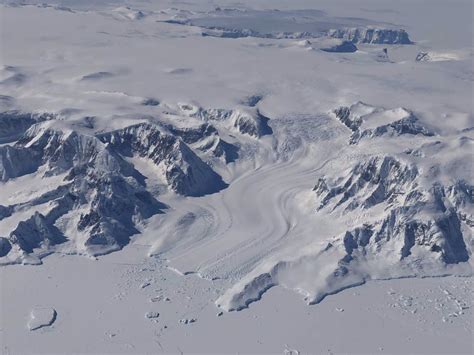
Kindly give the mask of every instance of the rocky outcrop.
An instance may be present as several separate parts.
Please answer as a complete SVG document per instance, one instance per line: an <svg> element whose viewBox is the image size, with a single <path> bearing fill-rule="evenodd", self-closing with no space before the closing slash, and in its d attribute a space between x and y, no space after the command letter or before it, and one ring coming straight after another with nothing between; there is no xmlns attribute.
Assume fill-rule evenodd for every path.
<svg viewBox="0 0 474 355"><path fill-rule="evenodd" d="M11 216L12 211L11 207L7 207L0 205L0 220L1 220L7 217Z"/></svg>
<svg viewBox="0 0 474 355"><path fill-rule="evenodd" d="M401 29L366 28L344 28L342 29L332 29L328 31L328 36L330 37L342 39L355 43L370 44L412 44L413 42L409 39L409 35L405 30Z"/></svg>
<svg viewBox="0 0 474 355"><path fill-rule="evenodd" d="M413 135L434 136L434 132L431 131L420 124L417 118L414 114L410 113L408 116L390 123L373 128L375 129L357 130L352 136L350 142L354 144L358 143L362 139L366 138L379 137L385 135L391 136L408 134L409 135Z"/></svg>
<svg viewBox="0 0 474 355"><path fill-rule="evenodd" d="M337 184L331 184L324 178L320 178L313 189L318 197L319 204L318 210L326 208L333 210L340 208L349 211L358 208L370 208L380 203L392 204L404 192L412 190L416 187L416 179L418 175L418 171L416 167L402 162L390 156L377 156L354 166L347 175L339 179Z"/></svg>
<svg viewBox="0 0 474 355"><path fill-rule="evenodd" d="M204 27L201 33L203 37L213 37L235 39L239 38L254 37L258 38L279 39L298 39L311 38L319 35L307 31L299 32L286 31L272 32L260 32L255 30L244 28L228 28L217 26L207 26L209 27ZM175 21L165 21L170 23L178 23ZM185 24L187 23L177 22L180 24Z"/></svg>
<svg viewBox="0 0 474 355"><path fill-rule="evenodd" d="M0 257L6 256L10 251L12 249L11 244L7 238L1 237L0 238Z"/></svg>
<svg viewBox="0 0 474 355"><path fill-rule="evenodd" d="M257 111L256 114L252 114L246 111L237 111L239 110L233 112L231 119L233 121L233 125L240 133L249 135L258 138L263 136L272 134L272 130L268 124L269 119Z"/></svg>
<svg viewBox="0 0 474 355"><path fill-rule="evenodd" d="M208 123L203 123L197 126L185 127L179 127L168 125L167 127L170 132L175 135L179 137L187 144L192 144L211 136L219 134L218 133L215 127Z"/></svg>
<svg viewBox="0 0 474 355"><path fill-rule="evenodd" d="M432 136L436 134L422 125L419 121L418 117L412 112L403 108L398 108L389 110L368 105L361 102L357 102L349 107L343 106L338 108L333 111L334 115L347 127L353 132L350 139L350 144L356 144L363 139L385 136L415 135Z"/></svg>
<svg viewBox="0 0 474 355"><path fill-rule="evenodd" d="M0 148L0 181L6 181L10 179L31 173L37 170L41 163L41 156L35 152L29 150L23 147L18 147L4 146Z"/></svg>
<svg viewBox="0 0 474 355"><path fill-rule="evenodd" d="M13 142L19 139L26 131L30 127L34 124L46 120L50 119L54 116L48 114L32 113L25 113L18 111L6 111L0 113L0 144Z"/></svg>
<svg viewBox="0 0 474 355"><path fill-rule="evenodd" d="M431 57L429 53L427 52L419 52L416 56L415 60L418 62L430 61L431 59Z"/></svg>
<svg viewBox="0 0 474 355"><path fill-rule="evenodd" d="M33 249L41 247L47 247L51 245L60 244L66 240L63 234L43 215L37 212L32 217L19 223L15 230L11 232L8 238L11 244L17 245L22 250L27 253L33 252Z"/></svg>
<svg viewBox="0 0 474 355"><path fill-rule="evenodd" d="M327 37L342 39L355 44L413 44L409 37L408 33L402 29L365 28L342 28L338 29L331 29L327 31ZM239 38L252 37L278 39L300 39L321 37L321 33L316 33L304 31L302 32L278 32L264 33L249 29L236 29L220 27L209 27L203 29L202 36L226 38ZM350 48L347 44L345 48ZM184 24L180 22L179 24Z"/></svg>
<svg viewBox="0 0 474 355"><path fill-rule="evenodd" d="M334 110L334 113L339 120L346 126L353 131L357 131L361 125L362 121L361 117L351 115L351 111L350 107L343 106Z"/></svg>
<svg viewBox="0 0 474 355"><path fill-rule="evenodd" d="M108 144L113 149L123 155L128 156L138 155L151 160L156 165L162 165L165 170L165 176L168 186L173 190L180 194L188 196L197 196L218 191L226 186L221 177L213 171L211 167L205 163L180 139L168 134L159 131L155 126L148 124L140 124L120 130L100 135L99 138L102 142ZM186 139L193 141L197 137L191 132L187 132ZM212 129L207 126L203 129Z"/></svg>
<svg viewBox="0 0 474 355"><path fill-rule="evenodd" d="M323 51L333 53L352 53L357 51L358 49L355 44L351 41L345 40L343 40L337 43L334 43L328 46L324 46L320 48Z"/></svg>
<svg viewBox="0 0 474 355"><path fill-rule="evenodd" d="M259 110L252 107L235 109L217 109L213 108L207 109L188 104L180 104L179 107L182 113L188 116L198 118L204 121L215 121L225 125L226 128L257 138L274 133L268 123L270 119L261 114Z"/></svg>
<svg viewBox="0 0 474 355"><path fill-rule="evenodd" d="M345 177L336 179L337 182L330 182L323 178L319 179L314 189L318 202L318 211L349 213L356 210L359 215L382 204L384 213L381 219L374 221L369 220L360 226L345 233L341 238L346 254L341 260L346 266L352 261L356 249L360 255L381 255L393 249L397 260L402 260L410 256L415 248L417 253L432 254L425 259L439 260L447 264L464 262L469 259L463 228L470 228L469 221L473 218L464 208L468 205L472 205L472 186L461 180L449 186L444 186L437 183L428 188L422 187L420 174L416 167L389 156L371 158L353 167Z"/></svg>
<svg viewBox="0 0 474 355"><path fill-rule="evenodd" d="M197 149L198 149L204 152L209 152L215 157L223 159L225 163L229 163L233 162L237 160L239 156L239 147L233 144L227 142L218 136L216 135L207 140L205 140L198 145L197 144Z"/></svg>

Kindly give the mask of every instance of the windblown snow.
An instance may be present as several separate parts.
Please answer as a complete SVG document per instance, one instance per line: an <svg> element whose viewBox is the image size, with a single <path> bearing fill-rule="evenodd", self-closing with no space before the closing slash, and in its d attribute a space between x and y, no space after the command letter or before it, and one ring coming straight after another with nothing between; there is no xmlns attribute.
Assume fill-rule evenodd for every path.
<svg viewBox="0 0 474 355"><path fill-rule="evenodd" d="M371 280L472 274L474 211L472 159L474 122L472 111L472 34L458 20L442 40L421 24L421 5L400 5L400 13L347 8L326 1L317 9L308 1L237 5L166 2L106 5L71 5L0 4L1 27L0 94L0 265L39 264L51 254L97 257L137 245L146 247L142 257L155 259L180 275L195 274L211 283L223 281L207 301L226 311L243 310L276 284L297 293L309 304L320 303L327 296ZM32 330L53 325L57 314L52 307L33 309L28 327ZM200 322L191 314L175 322L191 329ZM159 323L162 314L153 309L140 316Z"/></svg>

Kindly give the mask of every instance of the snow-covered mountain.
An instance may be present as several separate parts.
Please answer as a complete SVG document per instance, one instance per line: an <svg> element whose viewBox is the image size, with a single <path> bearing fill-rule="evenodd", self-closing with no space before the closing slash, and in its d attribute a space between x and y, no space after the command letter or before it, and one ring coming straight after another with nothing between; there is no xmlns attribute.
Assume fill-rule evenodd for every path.
<svg viewBox="0 0 474 355"><path fill-rule="evenodd" d="M470 274L472 269L470 263L473 248L472 229L474 219L472 173L470 163L473 139L463 134L446 137L425 127L412 112L402 108L386 109L358 102L338 108L329 114L347 127L346 143L338 147L339 156L318 170L318 177L313 190L313 197L308 205L313 206L316 232L319 223L331 221L337 225L325 231L326 227L319 226L330 238L319 246L314 245L289 253L283 252L279 258L270 258L245 277L217 301L217 305L227 310L241 310L257 299L269 288L275 285L283 285L301 292L309 303L318 303L327 295L348 287L363 283L369 279L387 279L396 277L431 276L455 273ZM301 275L297 281L292 275Z"/></svg>
<svg viewBox="0 0 474 355"><path fill-rule="evenodd" d="M219 137L218 131L210 122L215 121L218 126L228 127L228 131L256 138L272 133L267 119L254 109L225 110L221 109L205 109L185 104L179 104L177 113L189 118L189 124L173 125L169 123L140 123L107 132L94 133L93 121L89 120L89 131L76 131L65 125L63 121L55 120L54 115L25 114L17 112L4 112L0 123L4 141L16 141L13 145L0 146L0 180L7 186L10 181L27 176L39 181L54 177L60 183L55 189L31 196L25 201L1 206L1 219L13 219L21 210L24 220L11 221L12 230L3 229L2 256L9 262L22 262L24 253L40 256L57 244L72 240L76 246L70 251L98 255L119 249L128 243L131 235L138 233L137 224L157 213L162 213L165 207L149 189L146 178L135 165L140 161L148 167L165 188L184 196L199 196L216 192L228 186L217 173L195 153L207 154L209 158L223 158L223 164L234 160L238 157L238 146L228 143ZM36 211L36 205L45 208L43 213ZM60 229L54 224L61 224Z"/></svg>

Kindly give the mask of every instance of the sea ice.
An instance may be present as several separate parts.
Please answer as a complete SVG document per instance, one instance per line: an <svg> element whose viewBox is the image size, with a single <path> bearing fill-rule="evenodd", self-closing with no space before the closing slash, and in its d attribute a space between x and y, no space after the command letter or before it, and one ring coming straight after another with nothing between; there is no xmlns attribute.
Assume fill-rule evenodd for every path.
<svg viewBox="0 0 474 355"><path fill-rule="evenodd" d="M29 330L32 331L45 327L51 326L55 321L57 316L57 312L54 308L46 307L36 307L31 310L29 320L27 324Z"/></svg>

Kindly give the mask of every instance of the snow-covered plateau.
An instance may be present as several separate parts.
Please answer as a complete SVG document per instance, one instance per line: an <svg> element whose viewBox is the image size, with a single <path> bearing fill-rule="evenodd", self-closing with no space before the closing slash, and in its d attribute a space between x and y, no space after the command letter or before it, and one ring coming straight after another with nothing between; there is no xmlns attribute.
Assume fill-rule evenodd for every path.
<svg viewBox="0 0 474 355"><path fill-rule="evenodd" d="M52 3L0 0L0 350L4 354L52 353L473 353L472 329L474 224L473 4L471 0L379 0L344 0L180 1L60 0Z"/></svg>

